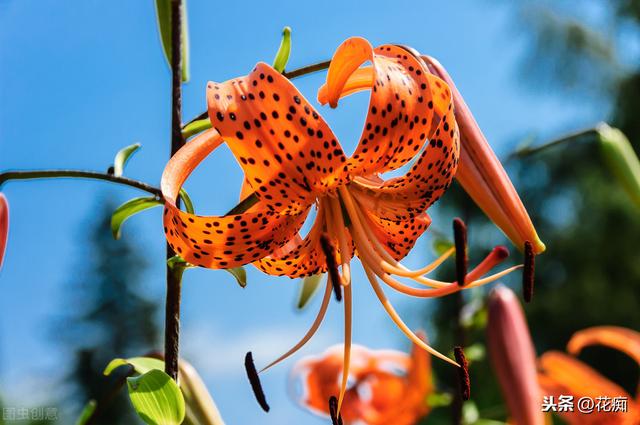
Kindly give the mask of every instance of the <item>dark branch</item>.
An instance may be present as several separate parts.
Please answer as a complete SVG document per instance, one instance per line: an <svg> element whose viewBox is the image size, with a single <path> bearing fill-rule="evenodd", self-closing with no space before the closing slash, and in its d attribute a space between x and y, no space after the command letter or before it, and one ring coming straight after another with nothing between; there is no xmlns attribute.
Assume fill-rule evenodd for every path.
<svg viewBox="0 0 640 425"><path fill-rule="evenodd" d="M112 174L81 170L30 170L28 171L9 171L0 173L0 187L5 183L12 180L27 180L38 179L61 178L81 178L106 181L136 188L145 191L162 199L162 194L160 189L139 181L123 177L117 177Z"/></svg>

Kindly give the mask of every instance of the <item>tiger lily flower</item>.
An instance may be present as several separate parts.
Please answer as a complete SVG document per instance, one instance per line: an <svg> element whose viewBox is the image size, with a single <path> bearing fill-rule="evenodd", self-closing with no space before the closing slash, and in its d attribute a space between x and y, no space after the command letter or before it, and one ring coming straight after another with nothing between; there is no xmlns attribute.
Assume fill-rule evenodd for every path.
<svg viewBox="0 0 640 425"><path fill-rule="evenodd" d="M590 367L574 357L580 353L585 346L600 345L616 349L628 355L640 364L640 333L629 329L611 326L586 328L574 334L567 345L567 350L570 355L554 351L545 353L539 360L539 372L538 377L545 394L552 395L557 401L559 395L573 395L575 404L581 397L589 397L597 402L598 398L608 398L609 411L599 411L595 408L591 414L580 413L577 408L572 412L560 412L561 417L572 425L606 424L615 425L637 425L640 414L640 396L636 394L636 400L620 386L606 378ZM611 403L614 398L626 398L626 411L613 411Z"/></svg>
<svg viewBox="0 0 640 425"><path fill-rule="evenodd" d="M259 63L248 75L220 83L210 82L207 87L208 114L213 127L189 142L172 157L163 173L161 185L165 199L164 230L170 247L191 264L214 269L229 268L251 263L267 274L295 278L330 272L319 312L309 331L294 347L263 370L292 355L310 339L321 324L331 297L332 285L344 293L345 334L344 369L338 407L342 402L347 382L350 353L352 304L350 261L354 255L359 257L367 277L386 312L413 343L443 360L458 366L456 362L434 350L407 327L388 300L379 281L404 294L425 298L442 296L494 281L519 267L513 267L487 277L483 277L506 257L506 248L498 247L457 283L440 281L426 277L453 253L453 248L432 263L412 271L400 263L432 221L426 211L449 187L458 167L459 151L459 134L451 91L447 83L431 73L420 59L397 45L384 45L374 48L364 39L356 37L346 40L337 50L328 69L327 81L318 94L319 99L335 107L341 97L365 88L370 90L370 101L364 130L353 156L346 156L328 124L288 79L265 63ZM200 216L182 211L175 205L181 186L197 165L224 142L228 145L244 171L245 179L240 194L254 193L259 200L244 212L222 216ZM298 232L313 206L317 210L314 225L304 238ZM380 175L411 162L405 175L384 180ZM427 288L414 287L400 281L396 277L407 279ZM359 66L368 61L374 65L368 68Z"/></svg>
<svg viewBox="0 0 640 425"><path fill-rule="evenodd" d="M411 355L393 350L371 350L359 345L353 345L350 372L350 385L344 397L341 414L345 424L364 423L370 425L383 425L392 423L396 425L412 425L429 413L430 409L427 402L427 397L434 392L431 371L430 357L422 348L414 345ZM292 384L300 384L302 390L297 402L315 414L327 417L327 400L334 395L339 393L339 380L343 370L343 345L337 345L330 348L321 355L307 357L299 361L294 367L292 373ZM419 337L424 338L422 334L418 332Z"/></svg>
<svg viewBox="0 0 640 425"><path fill-rule="evenodd" d="M0 269L1 269L7 241L8 236L9 216L9 207L8 202L5 196L0 192Z"/></svg>

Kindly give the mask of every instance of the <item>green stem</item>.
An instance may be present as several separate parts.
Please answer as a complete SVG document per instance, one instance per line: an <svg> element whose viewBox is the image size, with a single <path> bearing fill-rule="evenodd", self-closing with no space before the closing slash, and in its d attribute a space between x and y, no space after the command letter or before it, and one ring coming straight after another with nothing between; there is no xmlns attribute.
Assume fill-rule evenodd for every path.
<svg viewBox="0 0 640 425"><path fill-rule="evenodd" d="M139 181L123 177L118 177L111 174L91 171L77 170L31 170L29 171L9 171L0 173L0 187L6 182L12 180L27 180L38 179L61 178L82 178L107 181L136 188L147 192L162 199L162 194L160 189Z"/></svg>
<svg viewBox="0 0 640 425"><path fill-rule="evenodd" d="M514 152L511 156L524 157L535 154L553 147L567 143L588 136L595 135L598 131L599 123L597 126L573 132L559 138L535 147L525 147Z"/></svg>

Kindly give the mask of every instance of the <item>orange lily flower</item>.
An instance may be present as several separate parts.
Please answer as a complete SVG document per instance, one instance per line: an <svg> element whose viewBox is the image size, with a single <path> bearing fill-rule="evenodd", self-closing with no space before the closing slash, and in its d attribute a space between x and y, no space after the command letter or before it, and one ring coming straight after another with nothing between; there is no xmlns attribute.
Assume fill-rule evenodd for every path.
<svg viewBox="0 0 640 425"><path fill-rule="evenodd" d="M191 264L216 269L234 267L250 263L271 275L297 277L330 272L320 310L310 330L294 347L263 370L292 355L312 337L322 322L330 299L332 285L344 294L345 333L344 370L338 404L340 408L347 383L351 336L351 286L350 259L357 254L367 277L386 312L411 341L436 356L455 365L454 361L431 348L407 327L384 294L379 279L397 291L416 297L438 297L491 282L514 270L517 266L483 278L489 271L506 257L507 250L498 246L461 283L437 281L424 275L434 270L453 253L452 248L435 261L417 270L411 270L400 263L432 221L426 211L449 187L458 167L459 135L451 90L448 84L430 72L422 60L400 46L386 45L374 48L364 39L356 37L347 40L337 49L328 71L327 82L319 91L318 99L335 107L340 97L365 89L370 90L370 101L364 130L354 154L347 158L327 123L288 79L268 65L261 62L246 76L219 83L209 83L207 89L208 112L213 128L196 137L173 156L163 174L161 185L165 199L164 230L171 248ZM209 217L186 213L175 206L179 191L188 176L206 156L225 141L246 174L241 194L255 193L258 201L243 213ZM304 239L298 232L313 205L317 210L314 225ZM385 180L379 174L397 169L413 160L413 164L405 175ZM429 288L418 288L399 281L397 276ZM373 67L359 67L368 60Z"/></svg>
<svg viewBox="0 0 640 425"><path fill-rule="evenodd" d="M0 192L0 268L2 267L3 259L7 241L8 236L9 216L9 207L8 202L5 196Z"/></svg>
<svg viewBox="0 0 640 425"><path fill-rule="evenodd" d="M342 418L346 424L363 423L370 425L412 425L429 413L430 409L427 403L427 398L434 390L431 374L431 365L429 355L419 346L414 346L410 355L395 350L371 350L358 345L353 345L352 350L349 387L345 394L341 412ZM304 358L295 365L292 374L295 383L301 382L302 392L298 402L314 413L326 417L327 413L327 400L339 392L339 380L343 371L342 344L330 348L321 355Z"/></svg>
<svg viewBox="0 0 640 425"><path fill-rule="evenodd" d="M552 395L558 400L559 395L574 395L574 404L582 397L589 397L597 402L599 397L608 397L609 409L612 408L611 403L612 399L621 397L626 398L626 411L599 411L595 408L591 414L580 413L576 407L574 412L564 412L558 413L570 424L590 425L588 424L635 425L640 423L640 398L638 394L635 400L620 386L609 380L587 365L573 357L579 354L584 347L594 345L602 345L619 350L630 356L640 364L640 333L624 328L609 326L587 328L574 334L568 344L567 349L572 356L553 351L545 353L539 360L539 382L545 394Z"/></svg>

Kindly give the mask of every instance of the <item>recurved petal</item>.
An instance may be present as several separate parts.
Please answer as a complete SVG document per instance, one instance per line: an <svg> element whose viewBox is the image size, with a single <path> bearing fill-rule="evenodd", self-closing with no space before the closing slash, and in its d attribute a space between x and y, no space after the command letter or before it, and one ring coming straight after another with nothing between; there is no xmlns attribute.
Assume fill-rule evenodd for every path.
<svg viewBox="0 0 640 425"><path fill-rule="evenodd" d="M316 198L346 181L346 158L332 131L324 120L313 108L288 79L267 64L259 63L249 75L220 83L209 83L207 89L208 111L213 126L227 143L245 172L248 183L258 196L274 211L293 213L304 211Z"/></svg>
<svg viewBox="0 0 640 425"><path fill-rule="evenodd" d="M545 395L552 395L557 402L560 395L574 395L574 402L583 397L589 397L596 401L598 397L626 397L628 401L627 412L594 412L590 414L580 413L576 408L574 412L564 412L559 414L571 424L582 425L600 425L604 424L617 425L629 425L636 424L640 410L633 400L625 390L609 380L582 362L562 353L552 351L544 354L539 360L539 381Z"/></svg>
<svg viewBox="0 0 640 425"><path fill-rule="evenodd" d="M358 175L365 175L392 170L400 167L417 155L427 139L436 117L435 104L441 101L448 91L445 84L424 70L421 61L402 48L391 45L384 45L374 49L366 39L354 37L345 41L337 50L332 59L328 72L326 85L321 88L318 96L321 103L328 103L333 107L337 106L339 98L361 90L370 89L371 93L365 126L358 145L349 163L349 168L352 173ZM359 67L367 61L371 62L372 67Z"/></svg>
<svg viewBox="0 0 640 425"><path fill-rule="evenodd" d="M0 193L0 270L2 265L8 237L9 225L9 205L7 200L4 194Z"/></svg>
<svg viewBox="0 0 640 425"><path fill-rule="evenodd" d="M429 70L444 80L449 86L453 93L456 120L460 129L461 146L460 163L455 177L475 202L485 213L507 236L520 250L524 249L524 241L532 241L535 253L541 253L546 248L539 238L526 210L506 172L487 141L460 93L447 72L438 61L428 56L421 56Z"/></svg>
<svg viewBox="0 0 640 425"><path fill-rule="evenodd" d="M611 326L600 326L585 329L574 333L567 346L567 351L573 355L578 355L584 347L595 345L603 345L620 351L628 355L640 365L640 333L626 328Z"/></svg>
<svg viewBox="0 0 640 425"><path fill-rule="evenodd" d="M280 214L270 210L262 200L247 213L223 216L200 216L182 211L176 207L176 200L182 184L201 161L221 144L222 140L216 130L211 129L196 137L177 152L168 163L162 175L161 187L165 200L164 221L164 229L167 240L174 251L187 261L195 265L214 269L235 267L254 261L271 253L296 235L304 220L306 211L293 215Z"/></svg>

